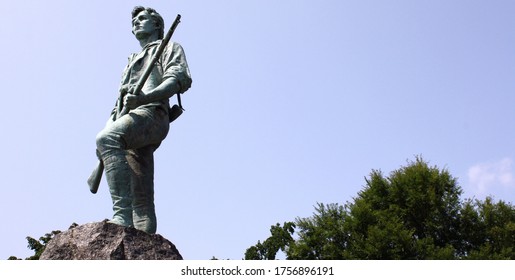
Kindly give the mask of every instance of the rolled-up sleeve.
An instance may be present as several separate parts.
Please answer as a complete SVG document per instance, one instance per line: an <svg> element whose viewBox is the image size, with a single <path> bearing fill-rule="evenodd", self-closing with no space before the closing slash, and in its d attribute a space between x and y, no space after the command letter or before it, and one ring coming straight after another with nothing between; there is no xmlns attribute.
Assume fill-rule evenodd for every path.
<svg viewBox="0 0 515 280"><path fill-rule="evenodd" d="M190 72L184 51L181 45L175 42L170 42L162 58L163 74L163 81L172 78L176 80L180 87L179 92L183 93L191 87L192 80Z"/></svg>

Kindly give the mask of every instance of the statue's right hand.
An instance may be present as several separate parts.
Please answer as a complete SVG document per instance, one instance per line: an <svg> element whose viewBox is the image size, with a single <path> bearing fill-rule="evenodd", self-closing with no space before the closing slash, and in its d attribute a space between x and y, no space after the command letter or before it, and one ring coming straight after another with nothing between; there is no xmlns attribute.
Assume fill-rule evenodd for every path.
<svg viewBox="0 0 515 280"><path fill-rule="evenodd" d="M134 109L141 105L140 97L136 95L132 94L129 93L124 96L123 104L125 108L130 109L128 110Z"/></svg>

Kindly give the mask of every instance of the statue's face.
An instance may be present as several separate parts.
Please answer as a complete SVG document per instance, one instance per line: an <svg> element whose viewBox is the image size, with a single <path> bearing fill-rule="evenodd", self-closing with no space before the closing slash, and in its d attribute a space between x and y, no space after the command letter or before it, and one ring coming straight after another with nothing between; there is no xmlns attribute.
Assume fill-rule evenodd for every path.
<svg viewBox="0 0 515 280"><path fill-rule="evenodd" d="M138 39L144 38L149 36L154 32L158 32L158 28L155 22L147 11L142 11L134 17L132 21L132 31L133 33L136 37Z"/></svg>

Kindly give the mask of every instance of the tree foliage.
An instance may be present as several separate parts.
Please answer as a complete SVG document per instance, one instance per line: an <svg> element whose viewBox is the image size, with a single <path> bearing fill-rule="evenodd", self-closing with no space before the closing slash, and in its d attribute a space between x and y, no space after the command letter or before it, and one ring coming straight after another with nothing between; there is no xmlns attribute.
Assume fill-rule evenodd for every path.
<svg viewBox="0 0 515 280"><path fill-rule="evenodd" d="M348 236L344 228L345 211L343 207L337 204L330 204L326 205L319 203L315 208L316 212L311 218L296 218L296 224L299 229L299 239L295 242L291 242L288 247L287 254L288 259L313 259L317 260L324 259L339 259L343 258L342 251L338 248L344 248L348 242Z"/></svg>
<svg viewBox="0 0 515 280"><path fill-rule="evenodd" d="M407 166L394 171L387 178L379 171L372 171L370 178L366 180L366 187L358 194L353 203L347 205L348 210L345 219L345 227L350 236L349 246L345 249L345 258L356 259L426 259L451 258L454 253L453 249L458 242L460 202L459 197L462 192L455 179L446 171L430 166L419 157L414 162L410 162Z"/></svg>
<svg viewBox="0 0 515 280"><path fill-rule="evenodd" d="M29 236L26 237L28 243L27 247L32 250L34 251L34 255L26 258L26 260L38 260L45 249L49 241L58 234L62 232L58 230L55 230L50 233L46 233L45 235L41 237L37 240ZM10 260L20 260L20 259L14 256L12 256L7 259Z"/></svg>
<svg viewBox="0 0 515 280"><path fill-rule="evenodd" d="M285 222L282 227L278 224L271 226L270 230L271 236L262 243L260 241L254 246L252 246L246 250L245 255L245 260L274 260L278 251L280 250L284 251L286 248L293 240L292 234L294 233L295 224L291 222Z"/></svg>
<svg viewBox="0 0 515 280"><path fill-rule="evenodd" d="M256 259L274 259L276 251L272 254L266 254L278 248L284 251L289 259L487 259L515 259L515 207L508 203L501 201L496 203L490 198L483 200L461 200L462 190L457 181L447 170L431 166L418 156L415 161L409 161L407 165L396 170L386 176L380 171L374 169L365 181L366 185L352 201L343 205L318 203L312 217L296 219L291 231L282 231L281 246L270 246L266 241L248 249L246 256L252 256ZM299 235L295 240L293 234ZM285 236L289 232L290 237Z"/></svg>
<svg viewBox="0 0 515 280"><path fill-rule="evenodd" d="M466 254L469 259L515 259L515 208L511 204L500 201L495 204L492 198L488 198L484 201L474 200L467 200L464 204L462 212L463 241L462 245Z"/></svg>

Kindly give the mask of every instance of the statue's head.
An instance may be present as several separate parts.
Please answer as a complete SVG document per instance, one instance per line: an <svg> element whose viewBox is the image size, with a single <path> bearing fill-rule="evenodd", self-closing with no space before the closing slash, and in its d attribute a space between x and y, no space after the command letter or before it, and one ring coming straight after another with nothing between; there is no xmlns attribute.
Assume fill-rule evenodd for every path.
<svg viewBox="0 0 515 280"><path fill-rule="evenodd" d="M132 12L132 19L133 33L137 36L135 28L135 23L142 19L146 17L152 21L152 25L146 28L150 28L149 32L157 32L158 39L162 39L164 35L164 21L160 14L152 8L147 8L140 6L136 6Z"/></svg>

